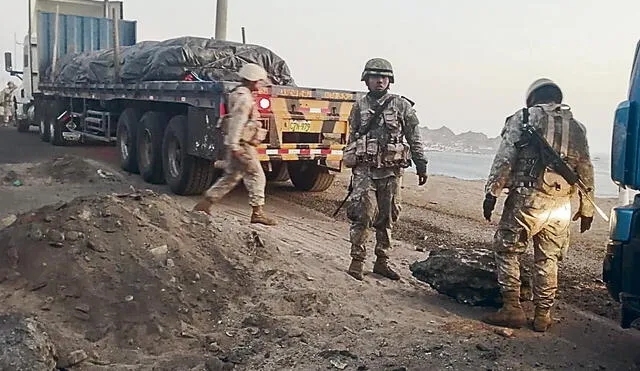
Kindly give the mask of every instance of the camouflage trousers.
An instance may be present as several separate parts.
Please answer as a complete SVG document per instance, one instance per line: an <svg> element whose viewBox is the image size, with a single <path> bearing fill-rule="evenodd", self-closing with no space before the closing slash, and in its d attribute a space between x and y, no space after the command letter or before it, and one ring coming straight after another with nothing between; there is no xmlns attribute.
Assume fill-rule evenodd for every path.
<svg viewBox="0 0 640 371"><path fill-rule="evenodd" d="M13 107L11 103L3 103L2 105L3 111L3 115L2 113L3 118L3 122L6 124L10 122L13 116Z"/></svg>
<svg viewBox="0 0 640 371"><path fill-rule="evenodd" d="M249 196L249 204L252 206L263 206L265 202L265 194L266 178L258 157L257 152L255 147L248 145L241 146L246 152L243 160L237 158L229 152L226 157L226 164L223 176L214 183L205 193L205 197L213 202L218 201L236 187L239 182L243 181Z"/></svg>
<svg viewBox="0 0 640 371"><path fill-rule="evenodd" d="M552 307L557 290L558 261L563 259L569 246L569 229L571 214L570 195L552 196L531 189L520 188L511 190L505 203L503 213L494 240L495 253L499 284L503 292L519 292L521 284L519 258L526 250L530 240L533 240L534 255L533 284L533 299L536 307L547 309Z"/></svg>
<svg viewBox="0 0 640 371"><path fill-rule="evenodd" d="M355 167L353 171L353 191L347 207L347 215L351 223L350 229L351 257L357 260L364 260L366 256L366 243L370 234L370 227L374 227L376 231L375 255L380 258L388 258L388 252L391 248L391 233L393 225L398 219L401 209L400 201L401 176L391 176L380 179L373 179L368 168Z"/></svg>

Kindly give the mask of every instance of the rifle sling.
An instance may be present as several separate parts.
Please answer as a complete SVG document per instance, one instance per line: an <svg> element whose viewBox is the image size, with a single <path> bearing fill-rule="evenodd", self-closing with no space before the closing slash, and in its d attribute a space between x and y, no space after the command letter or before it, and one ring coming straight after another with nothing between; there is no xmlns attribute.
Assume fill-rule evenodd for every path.
<svg viewBox="0 0 640 371"><path fill-rule="evenodd" d="M385 101L375 109L374 114L368 122L365 130L359 132L361 136L363 136L367 134L371 129L372 125L374 125L378 120L380 116L386 107L387 107L391 100L393 100L393 96L392 96L388 98Z"/></svg>

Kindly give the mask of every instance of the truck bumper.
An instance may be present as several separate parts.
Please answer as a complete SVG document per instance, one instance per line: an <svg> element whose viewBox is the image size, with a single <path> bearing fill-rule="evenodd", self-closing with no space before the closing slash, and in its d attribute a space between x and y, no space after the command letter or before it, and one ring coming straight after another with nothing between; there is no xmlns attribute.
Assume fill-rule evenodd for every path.
<svg viewBox="0 0 640 371"><path fill-rule="evenodd" d="M307 144L293 144L289 145L285 144L275 147L265 144L258 147L259 160L263 162L274 161L295 161L318 160L323 160L327 162L338 162L342 161L344 145Z"/></svg>
<svg viewBox="0 0 640 371"><path fill-rule="evenodd" d="M640 237L637 232L640 221L640 199L637 195L634 204L614 208L610 222L610 236L606 255L603 261L603 279L612 298L620 303L621 313L621 327L629 329L634 321L640 321Z"/></svg>

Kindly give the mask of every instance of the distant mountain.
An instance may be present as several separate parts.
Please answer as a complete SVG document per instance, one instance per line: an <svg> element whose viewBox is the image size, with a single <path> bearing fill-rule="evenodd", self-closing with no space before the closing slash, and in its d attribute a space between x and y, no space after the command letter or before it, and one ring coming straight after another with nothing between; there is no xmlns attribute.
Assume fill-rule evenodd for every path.
<svg viewBox="0 0 640 371"><path fill-rule="evenodd" d="M460 134L456 134L450 129L445 126L433 130L426 127L421 127L420 131L427 150L432 151L447 151L473 153L494 153L497 149L500 143L500 137L490 138L484 133L468 131Z"/></svg>

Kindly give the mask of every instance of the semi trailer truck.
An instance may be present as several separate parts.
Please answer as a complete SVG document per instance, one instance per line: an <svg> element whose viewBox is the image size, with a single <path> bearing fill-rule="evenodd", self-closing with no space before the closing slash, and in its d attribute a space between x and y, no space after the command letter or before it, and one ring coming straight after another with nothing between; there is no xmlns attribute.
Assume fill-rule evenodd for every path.
<svg viewBox="0 0 640 371"><path fill-rule="evenodd" d="M611 214L609 240L607 246L607 251L603 264L603 279L611 296L620 303L620 323L623 328L635 327L640 328L640 194L637 194L631 203L614 208ZM619 104L615 112L611 153L611 179L622 189L640 190L640 41L636 47L631 73L627 99Z"/></svg>
<svg viewBox="0 0 640 371"><path fill-rule="evenodd" d="M222 171L214 165L224 156L224 143L218 121L226 112L226 96L239 82L236 78L225 79L241 67L250 51L258 64L278 57L266 48L218 40L178 39L165 42L136 42L136 21L124 20L122 3L85 0L31 0L29 16L31 27L26 39L23 72L13 70L11 53L5 53L6 69L13 74L22 74L25 86L24 120L19 128L23 131L30 126L37 126L42 140L58 147L78 142L100 141L114 144L117 148L122 169L139 174L149 183L166 183L174 193L182 195L199 194L212 184ZM348 136L348 117L353 103L364 93L355 91L302 87L295 85L292 79L279 79L275 76L273 84L261 89L256 97L261 122L268 131L267 137L257 150L269 181L284 181L290 179L295 188L304 191L324 191L332 184L335 173L342 171L342 152ZM173 59L195 50L212 59L203 68L210 66L223 74L204 77L184 66L180 78L144 78L131 78L128 68L134 60L152 48L173 52L177 42L185 42L198 48L182 49ZM67 67L73 64L87 76L70 78ZM272 74L277 75L286 65L280 62ZM176 75L175 66L167 66L167 74ZM163 76L164 71L155 71L153 76ZM101 76L89 76L100 70Z"/></svg>

